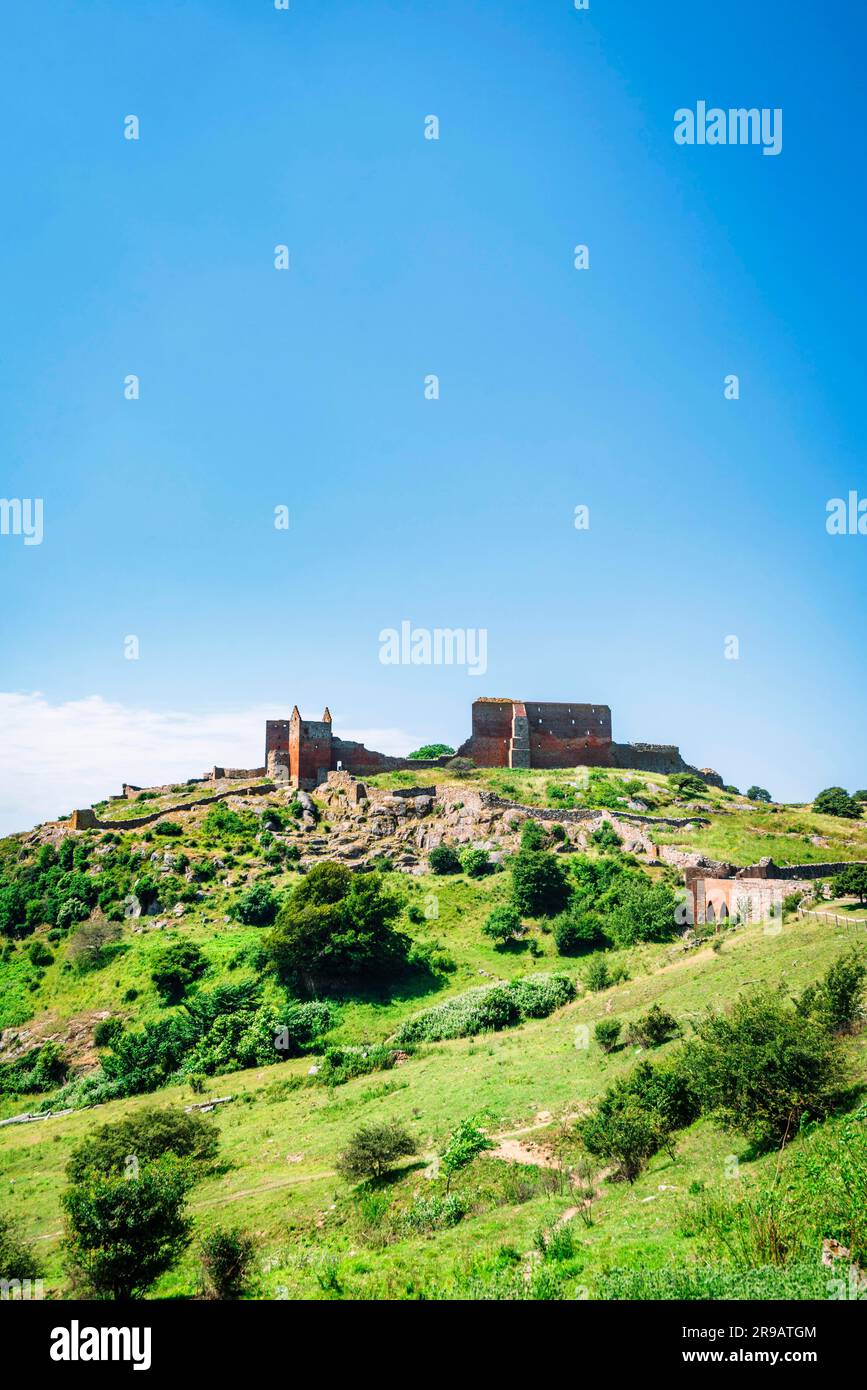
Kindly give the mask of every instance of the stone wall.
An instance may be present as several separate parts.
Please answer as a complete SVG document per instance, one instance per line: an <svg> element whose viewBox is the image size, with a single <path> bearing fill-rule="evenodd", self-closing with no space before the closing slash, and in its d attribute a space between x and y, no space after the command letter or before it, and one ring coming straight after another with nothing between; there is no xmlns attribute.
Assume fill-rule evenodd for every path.
<svg viewBox="0 0 867 1390"><path fill-rule="evenodd" d="M56 824L67 824L73 829L125 830L138 828L165 817L170 818L173 814L187 811L219 801L229 796L265 794L276 790L275 785L270 782L232 788L193 800L181 803L137 817L115 820L103 820L90 808L78 809L73 812L68 823L60 822Z"/></svg>

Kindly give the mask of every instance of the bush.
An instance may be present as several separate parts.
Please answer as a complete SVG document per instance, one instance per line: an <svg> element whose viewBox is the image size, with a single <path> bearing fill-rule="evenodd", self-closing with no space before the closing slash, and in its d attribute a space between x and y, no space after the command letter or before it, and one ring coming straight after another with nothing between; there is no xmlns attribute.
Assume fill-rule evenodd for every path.
<svg viewBox="0 0 867 1390"><path fill-rule="evenodd" d="M653 1048L661 1045L679 1034L680 1029L676 1019L658 1004L654 1004L647 1014L628 1025L625 1038L627 1044Z"/></svg>
<svg viewBox="0 0 867 1390"><path fill-rule="evenodd" d="M770 794L766 789L754 785L749 787L746 793L747 799L769 803L772 799Z"/></svg>
<svg viewBox="0 0 867 1390"><path fill-rule="evenodd" d="M674 891L664 883L653 883L640 871L627 873L614 882L602 900L602 910L606 912L604 927L606 934L617 947L628 947L639 941L663 941L675 934L678 899Z"/></svg>
<svg viewBox="0 0 867 1390"><path fill-rule="evenodd" d="M118 1018L107 1018L96 1023L93 1030L93 1043L98 1048L110 1047L123 1030L123 1021Z"/></svg>
<svg viewBox="0 0 867 1390"><path fill-rule="evenodd" d="M867 900L867 865L851 865L836 875L832 881L832 891L835 896L857 896L862 906Z"/></svg>
<svg viewBox="0 0 867 1390"><path fill-rule="evenodd" d="M216 1158L219 1148L219 1130L212 1120L194 1111L190 1113L149 1105L117 1121L101 1125L75 1147L67 1163L66 1174L71 1183L80 1183L96 1177L121 1177L127 1173L127 1160L132 1156L143 1166L169 1156L193 1165L209 1166Z"/></svg>
<svg viewBox="0 0 867 1390"><path fill-rule="evenodd" d="M489 937L499 944L503 945L523 935L524 929L520 914L515 907L506 905L492 909L481 929L484 935Z"/></svg>
<svg viewBox="0 0 867 1390"><path fill-rule="evenodd" d="M348 1180L379 1180L390 1170L399 1158L413 1156L417 1151L417 1144L407 1129L396 1120L385 1123L374 1123L361 1127L351 1138L346 1148L337 1156L337 1170Z"/></svg>
<svg viewBox="0 0 867 1390"><path fill-rule="evenodd" d="M27 949L28 956L32 965L37 968L42 968L46 967L54 962L54 955L44 942L38 940L31 942Z"/></svg>
<svg viewBox="0 0 867 1390"><path fill-rule="evenodd" d="M482 849L467 848L460 855L461 868L469 877L480 877L488 873L491 867L487 851Z"/></svg>
<svg viewBox="0 0 867 1390"><path fill-rule="evenodd" d="M608 1017L597 1022L594 1029L595 1040L606 1054L612 1052L617 1045L620 1035L622 1026L620 1021Z"/></svg>
<svg viewBox="0 0 867 1390"><path fill-rule="evenodd" d="M542 850L522 850L512 859L511 870L512 880L511 891L513 904L522 916L536 917L554 915L564 910L568 902L570 890L562 865L552 853Z"/></svg>
<svg viewBox="0 0 867 1390"><path fill-rule="evenodd" d="M275 920L279 906L279 900L268 885L258 884L250 888L238 898L229 910L229 915L244 925L260 926L269 925Z"/></svg>
<svg viewBox="0 0 867 1390"><path fill-rule="evenodd" d="M567 956L572 956L594 949L605 942L602 920L597 913L583 909L579 901L573 901L568 910L554 918L552 925L553 936L558 953Z"/></svg>
<svg viewBox="0 0 867 1390"><path fill-rule="evenodd" d="M182 941L167 946L156 953L152 961L151 978L164 1004L176 1004L184 997L189 986L203 975L207 967L207 960L200 948L194 942Z"/></svg>
<svg viewBox="0 0 867 1390"><path fill-rule="evenodd" d="M430 869L434 874L443 875L460 872L462 866L460 858L456 850L448 846L440 846L430 851L428 860Z"/></svg>
<svg viewBox="0 0 867 1390"><path fill-rule="evenodd" d="M441 1167L446 1176L446 1193L448 1194L452 1177L470 1164L479 1153L495 1148L493 1143L471 1117L460 1122L450 1136L446 1147L441 1155Z"/></svg>
<svg viewBox="0 0 867 1390"><path fill-rule="evenodd" d="M594 992L600 992L614 984L607 960L600 956L591 961L584 977L588 988Z"/></svg>
<svg viewBox="0 0 867 1390"><path fill-rule="evenodd" d="M429 760L447 755L454 755L455 751L452 747L444 743L433 743L420 747L407 755L409 759L416 760Z"/></svg>
<svg viewBox="0 0 867 1390"><path fill-rule="evenodd" d="M798 1008L802 1013L816 1018L824 1028L835 1034L849 1032L861 1021L863 1010L864 984L867 973L867 963L861 950L854 947L834 961L820 982L806 988L798 1001Z"/></svg>
<svg viewBox="0 0 867 1390"><path fill-rule="evenodd" d="M675 773L668 776L669 785L682 796L702 796L707 794L708 786L704 779L693 773Z"/></svg>
<svg viewBox="0 0 867 1390"><path fill-rule="evenodd" d="M40 1046L33 1048L15 1061L0 1063L0 1094L25 1094L43 1092L52 1090L66 1079L68 1067L60 1047L55 1041L48 1040Z"/></svg>
<svg viewBox="0 0 867 1390"><path fill-rule="evenodd" d="M397 1046L424 1041L433 1041L474 1035L487 1031L496 1031L528 1018L545 1017L575 998L575 986L564 976L537 973L509 983L477 987L408 1018L397 1031L394 1040Z"/></svg>
<svg viewBox="0 0 867 1390"><path fill-rule="evenodd" d="M657 1067L642 1061L628 1076L613 1083L590 1113L579 1121L576 1128L580 1141L589 1153L615 1165L617 1176L633 1183L651 1157L662 1148L672 1149L672 1135L675 1130L692 1122L699 1114L699 1103L690 1079L679 1064Z"/></svg>
<svg viewBox="0 0 867 1390"><path fill-rule="evenodd" d="M153 834L169 837L178 837L182 835L183 829L181 825L175 822L169 821L161 821L154 825L153 830Z"/></svg>
<svg viewBox="0 0 867 1390"><path fill-rule="evenodd" d="M201 1239L201 1263L202 1283L206 1297L226 1301L238 1299L249 1288L250 1276L255 1254L255 1241L251 1235L237 1228L228 1229L219 1226Z"/></svg>
<svg viewBox="0 0 867 1390"><path fill-rule="evenodd" d="M67 950L68 959L82 973L102 968L109 960L109 948L120 939L122 933L119 925L102 917L95 917L81 925L70 940Z"/></svg>
<svg viewBox="0 0 867 1390"><path fill-rule="evenodd" d="M764 1147L791 1139L805 1120L825 1117L838 1100L842 1074L840 1045L817 1020L793 1009L780 995L767 989L757 988L741 995L726 1014L709 1012L697 1027L697 1040L689 1045L687 1055L693 1082L705 1108L713 1112L722 1124L747 1136L756 1146Z"/></svg>
<svg viewBox="0 0 867 1390"><path fill-rule="evenodd" d="M379 873L353 873L341 864L325 862L313 866L287 898L263 947L281 977L296 985L312 990L325 983L339 984L347 976L381 977L406 967L410 943L407 937L393 928L392 921L402 913L402 898L384 886Z"/></svg>
<svg viewBox="0 0 867 1390"><path fill-rule="evenodd" d="M24 1236L17 1220L0 1213L0 1280L32 1280L38 1273L34 1249Z"/></svg>
<svg viewBox="0 0 867 1390"><path fill-rule="evenodd" d="M522 826L520 836L520 846L522 850L536 851L544 849L549 841L543 826L537 821L532 819L527 819Z"/></svg>
<svg viewBox="0 0 867 1390"><path fill-rule="evenodd" d="M606 853L619 850L623 844L623 840L614 829L610 821L604 819L600 826L590 834L589 840L599 850Z"/></svg>
<svg viewBox="0 0 867 1390"><path fill-rule="evenodd" d="M843 787L835 786L823 790L815 798L813 804L813 811L837 817L855 819L861 818L862 804L857 800L849 795Z"/></svg>
<svg viewBox="0 0 867 1390"><path fill-rule="evenodd" d="M141 1295L175 1263L190 1242L192 1222L183 1209L191 1178L181 1169L172 1163L157 1163L133 1180L122 1177L94 1178L70 1186L60 1199L68 1220L64 1245L73 1278L98 1297L129 1299Z"/></svg>

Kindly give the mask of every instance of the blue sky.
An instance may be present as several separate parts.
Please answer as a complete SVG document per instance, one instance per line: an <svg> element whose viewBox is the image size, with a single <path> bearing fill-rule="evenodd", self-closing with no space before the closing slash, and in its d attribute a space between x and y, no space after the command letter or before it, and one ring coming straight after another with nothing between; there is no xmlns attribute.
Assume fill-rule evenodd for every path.
<svg viewBox="0 0 867 1390"><path fill-rule="evenodd" d="M120 781L195 774L211 762L261 762L260 718L331 708L338 732L368 735L393 750L468 735L471 700L481 694L610 703L617 738L677 742L688 760L794 800L827 785L866 786L864 613L867 536L828 536L827 500L867 491L864 457L864 109L859 66L867 24L857 9L835 18L809 3L697 6L592 3L581 13L567 0L296 0L282 13L268 0L90 0L86 7L58 0L5 13L1 93L5 193L0 248L5 333L0 368L0 496L44 499L44 543L0 535L0 714L5 712L0 831L88 803ZM696 104L783 108L783 151L674 144L674 111ZM380 664L379 631L407 619L416 626L487 629L488 672ZM274 245L290 246L290 271L274 270ZM590 270L572 268L575 244L590 246ZM726 374L740 376L740 400L723 398ZM141 139L122 138L126 115L140 117ZM141 399L123 398L127 374L140 375ZM573 527L576 505L590 506L590 530ZM289 506L289 530L274 529L274 506ZM440 399L423 398L427 374L439 375ZM427 115L439 116L440 140L423 138ZM139 637L139 660L124 659L127 635ZM739 660L723 656L729 635L739 638Z"/></svg>

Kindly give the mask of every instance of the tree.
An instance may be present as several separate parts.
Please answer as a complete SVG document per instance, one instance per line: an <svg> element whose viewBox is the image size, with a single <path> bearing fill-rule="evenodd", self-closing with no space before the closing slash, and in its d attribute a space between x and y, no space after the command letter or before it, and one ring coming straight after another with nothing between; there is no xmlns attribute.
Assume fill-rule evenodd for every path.
<svg viewBox="0 0 867 1390"><path fill-rule="evenodd" d="M708 786L704 779L693 773L684 772L669 775L668 781L670 786L682 796L700 796L706 794L708 790Z"/></svg>
<svg viewBox="0 0 867 1390"><path fill-rule="evenodd" d="M447 755L454 755L455 751L450 745L443 743L432 743L420 747L407 755L409 759L416 760L429 760L441 757Z"/></svg>
<svg viewBox="0 0 867 1390"><path fill-rule="evenodd" d="M606 934L617 947L633 946L637 941L661 941L670 937L675 931L678 899L673 890L664 883L652 883L641 871L625 875L614 883L602 900L602 909L605 914L604 927Z"/></svg>
<svg viewBox="0 0 867 1390"><path fill-rule="evenodd" d="M741 995L726 1014L709 1012L697 1026L697 1040L687 1046L687 1062L703 1107L713 1112L724 1125L747 1136L754 1144L764 1147L791 1139L804 1119L825 1117L836 1102L843 1072L840 1045L817 1019L794 1009L778 993L758 987Z"/></svg>
<svg viewBox="0 0 867 1390"><path fill-rule="evenodd" d="M190 1175L172 1160L161 1160L143 1171L137 1178L97 1177L70 1186L61 1198L67 1222L64 1246L72 1275L97 1296L123 1300L140 1296L175 1263L190 1242L192 1222L183 1209L191 1181Z"/></svg>
<svg viewBox="0 0 867 1390"><path fill-rule="evenodd" d="M600 826L590 834L589 839L594 846L601 851L607 853L619 850L623 844L623 840L614 829L610 821L604 819Z"/></svg>
<svg viewBox="0 0 867 1390"><path fill-rule="evenodd" d="M522 850L513 858L511 866L512 886L512 902L522 916L538 917L556 914L566 908L571 891L562 866L553 853L542 850Z"/></svg>
<svg viewBox="0 0 867 1390"><path fill-rule="evenodd" d="M654 1004L648 1013L628 1025L625 1039L627 1043L644 1047L658 1047L679 1033L680 1029L676 1019L658 1004Z"/></svg>
<svg viewBox="0 0 867 1390"><path fill-rule="evenodd" d="M816 796L813 803L813 810L817 812L843 818L856 819L861 817L862 804L848 794L844 788L837 786L833 786L825 789Z"/></svg>
<svg viewBox="0 0 867 1390"><path fill-rule="evenodd" d="M203 975L207 967L207 960L200 948L194 942L180 941L166 946L155 954L152 961L151 977L164 1004L176 1004L183 998L189 986Z"/></svg>
<svg viewBox="0 0 867 1390"><path fill-rule="evenodd" d="M383 1123L374 1123L361 1127L351 1138L346 1148L338 1155L337 1166L342 1175L349 1180L381 1179L393 1166L398 1158L413 1156L417 1151L417 1145L409 1131L397 1119Z"/></svg>
<svg viewBox="0 0 867 1390"><path fill-rule="evenodd" d="M839 897L852 895L859 897L859 902L863 905L867 899L867 865L851 865L836 875L832 881L832 890L835 897Z"/></svg>
<svg viewBox="0 0 867 1390"><path fill-rule="evenodd" d="M669 1132L658 1115L642 1106L636 1097L628 1096L615 1106L601 1106L578 1123L578 1131L582 1144L589 1153L616 1167L616 1175L632 1184L650 1159L669 1140Z"/></svg>
<svg viewBox="0 0 867 1390"><path fill-rule="evenodd" d="M446 1173L446 1192L449 1192L452 1177L471 1163L479 1153L496 1147L471 1117L460 1122L450 1137L448 1143L440 1157L442 1170Z"/></svg>
<svg viewBox="0 0 867 1390"><path fill-rule="evenodd" d="M588 910L580 899L573 899L568 909L554 918L552 925L552 932L558 953L567 956L574 956L604 944L605 938L602 920L598 913Z"/></svg>
<svg viewBox="0 0 867 1390"><path fill-rule="evenodd" d="M34 1249L25 1237L17 1220L0 1213L0 1279L7 1281L31 1279L38 1276Z"/></svg>
<svg viewBox="0 0 867 1390"><path fill-rule="evenodd" d="M442 875L460 872L462 867L460 857L457 851L452 847L443 845L432 849L429 854L429 867L434 874Z"/></svg>
<svg viewBox="0 0 867 1390"><path fill-rule="evenodd" d="M483 934L491 938L499 945L504 945L523 934L524 929L520 914L514 906L505 905L496 907L491 911L481 929Z"/></svg>
<svg viewBox="0 0 867 1390"><path fill-rule="evenodd" d="M256 1247L254 1238L248 1233L237 1228L228 1229L218 1226L201 1239L201 1260L202 1280L206 1297L224 1301L238 1299L248 1288Z"/></svg>
<svg viewBox="0 0 867 1390"><path fill-rule="evenodd" d="M75 1147L67 1163L66 1174L71 1183L81 1183L93 1178L126 1176L129 1170L128 1160L132 1158L141 1166L168 1157L193 1165L210 1166L219 1151L219 1130L213 1121L198 1113L151 1106L147 1106L117 1121L101 1125Z"/></svg>
<svg viewBox="0 0 867 1390"><path fill-rule="evenodd" d="M250 888L238 898L229 911L229 915L244 925L263 926L273 923L279 907L279 900L268 884L257 884Z"/></svg>
<svg viewBox="0 0 867 1390"><path fill-rule="evenodd" d="M481 877L488 873L491 867L487 851L479 848L467 848L460 854L460 862L463 870L469 877Z"/></svg>
<svg viewBox="0 0 867 1390"><path fill-rule="evenodd" d="M620 1036L622 1025L620 1021L612 1018L603 1018L596 1023L594 1030L594 1038L606 1054L613 1051L617 1045Z"/></svg>
<svg viewBox="0 0 867 1390"><path fill-rule="evenodd" d="M406 966L410 940L391 925L403 909L402 898L385 886L379 873L352 873L343 865L326 862L314 866L292 891L279 911L274 927L265 939L264 950L282 978L297 986L312 990L320 984L338 984L348 976L380 977Z"/></svg>
<svg viewBox="0 0 867 1390"><path fill-rule="evenodd" d="M817 1019L823 1027L835 1034L850 1032L862 1018L865 979L867 975L867 962L861 950L855 946L834 961L822 979L804 990L797 1003L800 1012Z"/></svg>
<svg viewBox="0 0 867 1390"><path fill-rule="evenodd" d="M747 799L769 803L773 800L770 794L765 788L754 785L749 787L746 793Z"/></svg>
<svg viewBox="0 0 867 1390"><path fill-rule="evenodd" d="M107 948L120 939L122 933L119 925L100 915L96 915L81 925L70 940L68 948L68 958L82 973L100 968L107 963L108 955ZM63 913L64 903L58 916L58 926Z"/></svg>

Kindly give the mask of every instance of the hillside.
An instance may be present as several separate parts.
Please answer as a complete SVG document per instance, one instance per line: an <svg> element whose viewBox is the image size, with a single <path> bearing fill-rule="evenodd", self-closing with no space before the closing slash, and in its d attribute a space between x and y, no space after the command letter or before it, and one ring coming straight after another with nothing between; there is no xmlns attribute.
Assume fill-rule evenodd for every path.
<svg viewBox="0 0 867 1390"><path fill-rule="evenodd" d="M61 1109L68 1113L0 1127L0 1188L35 1248L48 1293L62 1297L67 1287L62 1251L64 1168L75 1146L97 1127L155 1105L180 1109L231 1096L210 1113L220 1133L220 1163L200 1175L188 1199L198 1237L219 1225L239 1225L255 1235L257 1273L251 1294L268 1298L570 1297L654 1296L650 1272L701 1270L720 1252L712 1242L741 1219L733 1207L773 1188L780 1161L775 1146L754 1144L707 1112L675 1126L630 1183L584 1151L576 1126L612 1084L649 1056L654 1066L676 1059L706 1014L765 984L796 997L864 936L866 912L851 900L789 902L781 931L762 922L626 931L641 903L676 904L684 864L708 858L745 866L770 856L779 865L867 859L867 822L820 815L805 807L762 805L714 788L685 795L674 779L629 772L606 774L436 770L419 776L401 772L370 779L364 800L337 780L311 797L268 788L240 795L227 782L207 789L222 800L179 812L191 788L160 789L98 805L105 821L160 812L152 823L132 830L71 830L61 821L0 843L0 902L5 943L0 954L0 1119ZM267 952L274 914L317 865L337 862L358 886L372 869L411 948L399 969L287 984ZM499 945L481 929L493 910L511 903L514 863L534 811L564 816L536 821L540 852L579 896L591 881L622 885L622 898L600 896L589 914L611 932L565 954L555 913L522 913L521 932ZM867 1034L849 1027L839 1040L846 1081L825 1123L792 1139L785 1152L798 1191L798 1155L837 1153L863 1142L862 1098ZM821 1209L752 1293L820 1297L822 1240L861 1250L850 1214ZM359 1126L390 1119L408 1126L416 1148L384 1182L358 1185L337 1174L336 1161ZM438 1023L409 1023L418 1013L500 981L531 1002L494 1030L437 1040ZM458 1171L446 1192L437 1160L457 1126L472 1117L495 1146ZM167 947L197 947L195 970L174 995L152 979ZM151 1289L151 1296L195 1296L199 1285L195 1244ZM160 1071L138 1039L197 1018L173 1064ZM652 1047L623 1039L655 1004L673 1017L678 1034ZM434 874L429 855L442 846L479 850L485 863ZM599 1045L594 1027L605 1019L621 1021L624 1033L611 1052ZM723 1256L735 1289L764 1261L753 1251L747 1263ZM284 1060L274 1060L273 1028L292 1031ZM712 1287L693 1274L704 1297L725 1297L726 1281Z"/></svg>

